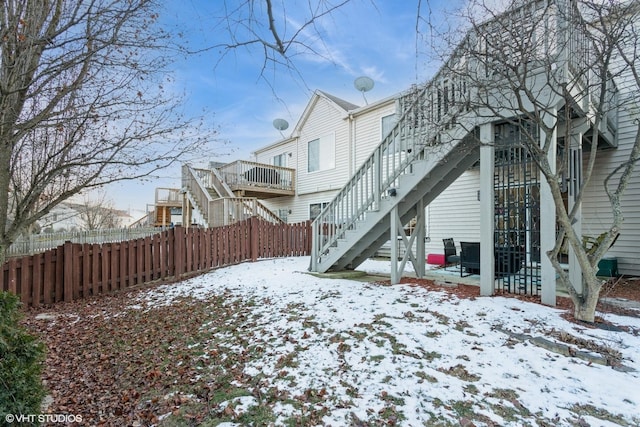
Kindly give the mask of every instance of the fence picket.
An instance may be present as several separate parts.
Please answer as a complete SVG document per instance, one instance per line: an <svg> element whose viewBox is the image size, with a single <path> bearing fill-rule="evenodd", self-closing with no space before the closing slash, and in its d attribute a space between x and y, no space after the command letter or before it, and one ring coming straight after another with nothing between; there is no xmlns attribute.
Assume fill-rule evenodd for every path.
<svg viewBox="0 0 640 427"><path fill-rule="evenodd" d="M56 278L55 271L54 254L56 250L55 248L54 250L48 251L44 253L43 278L43 303L46 305L51 305L55 300L55 282Z"/></svg>
<svg viewBox="0 0 640 427"><path fill-rule="evenodd" d="M32 258L33 262L32 279L32 285L33 289L31 306L36 307L40 305L41 300L43 280L42 279L42 254L35 254Z"/></svg>
<svg viewBox="0 0 640 427"><path fill-rule="evenodd" d="M9 260L8 283L8 291L17 294L17 260L13 259Z"/></svg>
<svg viewBox="0 0 640 427"><path fill-rule="evenodd" d="M32 257L25 257L20 260L20 286L19 286L22 305L23 304L27 307L30 303L32 291L32 282L29 276L29 262Z"/></svg>
<svg viewBox="0 0 640 427"><path fill-rule="evenodd" d="M211 259L212 261L210 267L213 268L217 268L219 265L219 238L220 228L218 227L211 230L212 232L212 243L211 241L212 247L212 254Z"/></svg>
<svg viewBox="0 0 640 427"><path fill-rule="evenodd" d="M61 246L56 249L55 280L54 302L58 302L63 301L64 291L64 279L65 275L64 268L64 246Z"/></svg>
<svg viewBox="0 0 640 427"><path fill-rule="evenodd" d="M100 269L101 261L101 248L99 244L94 244L90 245L92 254L91 261L91 275L90 290L89 288L90 295L97 295L101 293L100 288L101 284Z"/></svg>
<svg viewBox="0 0 640 427"><path fill-rule="evenodd" d="M153 269L151 261L152 245L152 239L148 236L144 238L144 242L143 244L144 250L143 254L144 258L144 264L141 270L145 272L142 280L143 282L149 282L153 280Z"/></svg>
<svg viewBox="0 0 640 427"><path fill-rule="evenodd" d="M182 232L177 232L175 228L168 231L168 235L164 236L163 243L163 249L165 253L164 259L166 263L166 270L163 277L172 276L178 276L182 273L178 273L176 269L176 262L182 262L177 258L182 258L183 254L182 250L183 246L183 239L181 242ZM174 244L179 243L179 247Z"/></svg>
<svg viewBox="0 0 640 427"><path fill-rule="evenodd" d="M92 280L91 275L91 255L90 244L86 243L81 246L82 266L82 297L86 299L89 295L89 288Z"/></svg>
<svg viewBox="0 0 640 427"><path fill-rule="evenodd" d="M110 279L110 258L112 247L112 245L107 245L102 247L101 256L101 284L100 291L104 293L108 293L110 289L109 287Z"/></svg>
<svg viewBox="0 0 640 427"><path fill-rule="evenodd" d="M121 251L120 255L121 259L120 270L119 276L120 275L119 289L121 290L125 289L128 285L129 281L129 263L130 241L125 241L120 244Z"/></svg>
<svg viewBox="0 0 640 427"><path fill-rule="evenodd" d="M72 262L73 275L71 283L72 293L72 301L80 298L80 292L82 289L82 244L72 244L72 255L71 264Z"/></svg>
<svg viewBox="0 0 640 427"><path fill-rule="evenodd" d="M73 244L69 241L63 245L63 288L62 292L64 301L69 302L73 300Z"/></svg>
<svg viewBox="0 0 640 427"><path fill-rule="evenodd" d="M135 285L136 267L136 240L126 241L127 247L127 280L124 286L125 289Z"/></svg>
<svg viewBox="0 0 640 427"><path fill-rule="evenodd" d="M118 289L118 284L119 280L117 279L119 274L120 268L119 270L120 251L121 243L116 243L111 246L111 252L110 257L111 263L110 281L109 290L113 291Z"/></svg>

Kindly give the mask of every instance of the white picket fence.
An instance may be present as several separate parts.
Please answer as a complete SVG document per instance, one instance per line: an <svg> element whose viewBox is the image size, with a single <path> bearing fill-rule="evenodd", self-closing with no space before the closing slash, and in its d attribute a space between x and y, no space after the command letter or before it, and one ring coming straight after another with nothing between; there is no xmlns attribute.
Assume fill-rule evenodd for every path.
<svg viewBox="0 0 640 427"><path fill-rule="evenodd" d="M55 248L69 241L76 243L111 243L137 239L146 237L161 232L162 228L119 228L117 229L106 229L79 231L36 234L21 237L9 247L7 255L11 257L29 255Z"/></svg>

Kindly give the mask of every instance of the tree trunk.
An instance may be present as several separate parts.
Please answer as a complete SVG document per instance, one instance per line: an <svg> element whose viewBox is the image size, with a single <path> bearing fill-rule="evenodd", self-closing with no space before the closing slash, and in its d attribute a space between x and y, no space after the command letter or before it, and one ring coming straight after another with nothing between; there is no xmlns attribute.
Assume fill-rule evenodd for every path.
<svg viewBox="0 0 640 427"><path fill-rule="evenodd" d="M595 323L595 313L602 284L599 278L595 277L593 278L584 277L583 286L583 292L582 296L572 299L574 303L574 316L576 320L592 323Z"/></svg>

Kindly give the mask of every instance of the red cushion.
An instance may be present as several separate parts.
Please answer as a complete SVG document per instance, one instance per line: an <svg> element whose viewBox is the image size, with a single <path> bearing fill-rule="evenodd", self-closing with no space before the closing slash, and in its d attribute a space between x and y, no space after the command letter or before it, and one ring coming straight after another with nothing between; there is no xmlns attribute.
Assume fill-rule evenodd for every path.
<svg viewBox="0 0 640 427"><path fill-rule="evenodd" d="M440 265L445 265L445 255L443 254L428 254L427 257L427 264Z"/></svg>

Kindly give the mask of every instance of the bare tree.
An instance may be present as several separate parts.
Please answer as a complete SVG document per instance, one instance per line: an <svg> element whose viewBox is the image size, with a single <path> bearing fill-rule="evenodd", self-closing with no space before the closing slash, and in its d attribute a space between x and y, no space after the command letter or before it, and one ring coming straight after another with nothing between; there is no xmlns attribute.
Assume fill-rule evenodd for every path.
<svg viewBox="0 0 640 427"><path fill-rule="evenodd" d="M109 229L117 228L122 226L122 212L115 209L112 201L108 199L107 194L103 192L94 193L93 197L85 196L82 204L77 206L84 229L88 230Z"/></svg>
<svg viewBox="0 0 640 427"><path fill-rule="evenodd" d="M640 90L637 24L640 20L638 2L623 3L594 0L541 2L513 2L505 13L497 13L480 0L473 2L465 19L472 30L464 40L457 40L464 56L448 72L472 90L461 93L463 102L478 116L511 124L517 128L521 137L520 143L549 185L555 207L558 229L555 247L546 253L574 302L576 319L594 322L596 304L604 281L596 276L599 262L618 236L623 219L621 199L640 156L640 131L631 146L619 148L628 158L600 182L594 182L600 142L607 134L614 140L609 124L612 117L630 105L624 102L624 94ZM599 184L610 200L611 219L594 246L584 244L582 235L576 225L587 188ZM582 273L581 283L574 283L560 263L558 255L567 246L571 248ZM572 189L572 202L566 207L564 197L570 167L582 169L571 171L571 176L578 181L568 184ZM475 18L479 13L487 19L479 23ZM557 150L556 141L563 141L562 150ZM577 135L586 135L580 141L574 142ZM582 152L582 140L587 148Z"/></svg>
<svg viewBox="0 0 640 427"><path fill-rule="evenodd" d="M158 25L159 4L154 0L5 0L0 7L0 249L0 265L4 259L5 250L17 236L59 203L87 188L98 187L115 181L148 176L199 149L215 133L204 128L200 119L184 118L181 105L182 97L171 90L173 83L167 71L172 59L172 39Z"/></svg>

